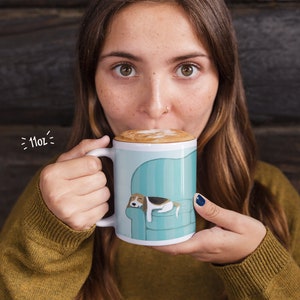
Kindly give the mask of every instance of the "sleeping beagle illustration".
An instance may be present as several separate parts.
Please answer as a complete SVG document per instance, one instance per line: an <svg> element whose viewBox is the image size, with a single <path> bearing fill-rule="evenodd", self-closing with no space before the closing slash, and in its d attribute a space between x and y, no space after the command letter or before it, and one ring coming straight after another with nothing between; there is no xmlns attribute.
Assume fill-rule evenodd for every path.
<svg viewBox="0 0 300 300"><path fill-rule="evenodd" d="M172 202L171 200L165 198L159 197L151 197L145 196L141 194L135 193L136 194L132 194L129 200L128 207L132 207L137 208L142 207L143 211L147 214L146 215L147 222L152 222L152 211L157 209L159 213L167 212L173 209L174 205L176 208L176 216L178 219L179 208L180 210L180 204L176 202Z"/></svg>

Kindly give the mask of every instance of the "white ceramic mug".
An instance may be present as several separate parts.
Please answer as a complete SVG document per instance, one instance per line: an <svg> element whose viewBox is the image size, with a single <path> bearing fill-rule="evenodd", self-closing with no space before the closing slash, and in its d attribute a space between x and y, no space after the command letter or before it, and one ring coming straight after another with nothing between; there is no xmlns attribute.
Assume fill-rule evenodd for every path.
<svg viewBox="0 0 300 300"><path fill-rule="evenodd" d="M196 191L196 163L197 159L196 150L196 139L183 131L171 130L133 130L125 132L113 140L113 147L93 150L87 154L99 157L105 156L110 158L114 165L114 179L115 211L113 216L97 221L97 226L104 227L113 226L118 237L123 240L134 244L155 246L172 244L182 242L190 238L195 233L195 214L193 206L193 197Z"/></svg>

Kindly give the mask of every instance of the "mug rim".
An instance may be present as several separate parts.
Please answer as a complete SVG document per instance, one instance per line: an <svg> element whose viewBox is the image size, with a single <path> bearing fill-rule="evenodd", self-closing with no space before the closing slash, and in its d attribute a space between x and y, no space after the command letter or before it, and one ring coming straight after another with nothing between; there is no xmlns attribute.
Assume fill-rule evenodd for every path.
<svg viewBox="0 0 300 300"><path fill-rule="evenodd" d="M198 146L197 145L197 140L196 138L191 140L186 141L166 142L160 143L138 142L126 142L113 139L113 146L117 149L129 150L134 151L162 151L177 150L180 148L184 149L194 147Z"/></svg>

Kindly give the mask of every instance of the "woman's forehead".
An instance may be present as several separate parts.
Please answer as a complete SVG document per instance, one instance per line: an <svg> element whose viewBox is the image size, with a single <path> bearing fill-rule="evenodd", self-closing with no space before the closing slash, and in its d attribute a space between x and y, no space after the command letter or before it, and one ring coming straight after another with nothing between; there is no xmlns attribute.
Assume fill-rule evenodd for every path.
<svg viewBox="0 0 300 300"><path fill-rule="evenodd" d="M199 50L199 47L204 48L195 29L187 14L182 7L173 3L140 2L129 5L120 11L112 18L102 49L105 53L107 48L117 51L124 50L124 47L130 47L133 49L144 47L154 48L158 51L160 47L165 50L169 49L174 49L174 47L183 47L190 51L194 51Z"/></svg>

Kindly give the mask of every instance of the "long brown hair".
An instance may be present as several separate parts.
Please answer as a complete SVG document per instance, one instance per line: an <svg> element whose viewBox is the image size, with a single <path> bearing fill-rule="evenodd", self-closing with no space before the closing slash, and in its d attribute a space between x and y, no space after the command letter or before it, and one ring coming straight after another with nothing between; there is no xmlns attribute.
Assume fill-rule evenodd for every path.
<svg viewBox="0 0 300 300"><path fill-rule="evenodd" d="M185 10L196 30L201 41L205 43L216 66L219 74L219 87L211 116L204 130L198 139L198 165L202 167L197 170L198 190L219 205L257 218L269 227L283 245L288 248L289 237L286 220L283 212L273 199L272 195L261 185L254 180L254 175L257 162L256 145L248 115L239 64L237 44L230 14L223 0L152 0L152 2L170 2L177 3ZM99 55L105 39L107 30L114 15L124 7L143 0L91 0L83 18L79 34L77 47L78 53L78 63L77 82L78 94L73 129L69 145L70 149L85 138L97 138L103 135L109 135L112 139L114 135L108 123L96 93L95 82L95 74ZM90 274L78 295L78 299L121 299L114 274L114 257L116 246L116 239L112 229L96 228L95 238L93 264ZM105 160L103 163L110 190L113 192L111 163ZM110 200L110 215L113 211L113 194Z"/></svg>

